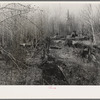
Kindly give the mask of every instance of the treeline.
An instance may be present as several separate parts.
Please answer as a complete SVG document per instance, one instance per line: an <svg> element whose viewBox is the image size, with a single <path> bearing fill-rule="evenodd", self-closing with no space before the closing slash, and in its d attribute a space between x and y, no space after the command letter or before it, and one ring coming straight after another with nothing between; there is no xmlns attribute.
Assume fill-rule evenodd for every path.
<svg viewBox="0 0 100 100"><path fill-rule="evenodd" d="M100 6L95 6L91 4L86 5L86 9L85 7L81 12L80 10L80 16L76 17L74 14L70 13L70 11L66 9L66 15L65 13L66 19L64 20L60 20L58 15L52 16L50 17L49 13L45 10L40 8L33 4L34 5L26 5L18 3L9 3L0 8L0 43L3 48L12 54L15 58L23 61L28 51L24 48L22 47L29 46L30 46L32 50L37 51L37 48L40 47L40 46L45 39L46 37L53 36L58 33L59 35L63 35L66 36L71 34L71 32L75 31L79 34L77 35L82 35L89 36L94 45L99 43L100 33L99 35L100 30L99 25L100 27L100 9L99 11ZM60 14L62 14L61 12ZM58 11L59 13L59 10Z"/></svg>

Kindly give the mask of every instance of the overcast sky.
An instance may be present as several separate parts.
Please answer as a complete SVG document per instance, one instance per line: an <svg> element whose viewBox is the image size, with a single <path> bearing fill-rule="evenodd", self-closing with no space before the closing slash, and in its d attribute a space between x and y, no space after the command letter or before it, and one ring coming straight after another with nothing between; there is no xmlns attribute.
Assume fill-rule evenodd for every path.
<svg viewBox="0 0 100 100"><path fill-rule="evenodd" d="M73 12L77 12L85 6L87 4L78 3L74 4L76 3L36 3L36 5L41 7L48 8L50 9L48 10L56 11L54 10L59 10L66 11L68 9Z"/></svg>
<svg viewBox="0 0 100 100"><path fill-rule="evenodd" d="M41 8L45 9L49 14L49 15L53 16L51 15L58 15L58 17L60 12L60 16L64 18L66 18L66 14L68 9L69 9L69 12L74 14L76 16L80 16L80 14L81 10L85 8L87 4L91 4L89 3L67 3L69 2L63 3L64 2L60 3L59 2L51 3L45 3L41 2L43 3L34 3L34 5L39 6ZM94 3L90 3L94 6L97 6L99 4L95 3L97 4Z"/></svg>
<svg viewBox="0 0 100 100"><path fill-rule="evenodd" d="M69 8L69 11L75 14L77 14L81 11L80 10L84 8L85 5L86 7L86 4L80 3L35 3L35 5L48 10L49 12L50 13L55 14L60 13L64 14L62 13L66 13Z"/></svg>
<svg viewBox="0 0 100 100"><path fill-rule="evenodd" d="M69 9L69 12L74 14L76 16L80 16L80 14L81 10L85 8L87 4L91 4L89 3L80 2L82 3L77 2L79 3L75 2L74 3L64 2L40 2L42 3L38 2L33 2L29 3L25 2L25 3L20 2L23 4L31 4L31 6L34 6L35 4L35 7L38 7L42 9L46 9L45 10L49 15L50 16L55 16L55 15L59 17L60 14L60 17L66 18L66 14L68 9ZM93 5L97 5L97 3L90 3ZM2 5L4 5L4 3L0 3Z"/></svg>

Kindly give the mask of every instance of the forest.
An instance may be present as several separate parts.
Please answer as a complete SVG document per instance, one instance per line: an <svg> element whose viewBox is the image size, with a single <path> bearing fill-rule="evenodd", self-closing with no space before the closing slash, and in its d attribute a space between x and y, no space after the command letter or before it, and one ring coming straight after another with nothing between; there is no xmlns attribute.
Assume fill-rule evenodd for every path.
<svg viewBox="0 0 100 100"><path fill-rule="evenodd" d="M57 4L59 5L56 12L55 10L54 15L50 13L50 9L48 8L44 8L35 3L0 3L0 85L99 85L100 83L100 27L100 5L98 4L88 3L84 4L84 8L80 9L79 11L79 15L76 15L75 12L73 13L68 9L67 8L63 16L60 4L61 3ZM47 5L49 4L48 2Z"/></svg>

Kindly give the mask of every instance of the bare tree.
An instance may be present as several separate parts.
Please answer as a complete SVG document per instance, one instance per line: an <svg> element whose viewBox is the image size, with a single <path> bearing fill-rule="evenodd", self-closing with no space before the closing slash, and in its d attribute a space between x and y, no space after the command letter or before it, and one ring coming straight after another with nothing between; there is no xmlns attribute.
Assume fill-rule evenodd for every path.
<svg viewBox="0 0 100 100"><path fill-rule="evenodd" d="M70 33L75 30L76 32L78 30L78 26L79 22L73 13L72 15L68 9L67 14L66 29L68 30L65 30L69 33Z"/></svg>
<svg viewBox="0 0 100 100"><path fill-rule="evenodd" d="M82 16L86 26L86 24L91 28L92 38L92 42L95 46L96 42L95 36L94 23L94 19L93 12L93 8L91 4L87 5L87 6L82 12Z"/></svg>

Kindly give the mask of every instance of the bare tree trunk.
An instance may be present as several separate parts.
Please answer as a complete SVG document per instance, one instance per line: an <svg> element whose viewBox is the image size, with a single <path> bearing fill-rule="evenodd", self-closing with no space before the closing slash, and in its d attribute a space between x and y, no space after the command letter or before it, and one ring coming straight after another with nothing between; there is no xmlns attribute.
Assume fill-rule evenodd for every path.
<svg viewBox="0 0 100 100"><path fill-rule="evenodd" d="M95 45L96 43L95 33L94 28L94 19L92 6L93 5L89 4L86 9L82 12L83 18L84 16L84 20L86 23L87 24L90 26L92 33L91 32L92 36L92 44Z"/></svg>
<svg viewBox="0 0 100 100"><path fill-rule="evenodd" d="M91 24L92 34L92 41L95 46L96 43L95 34L92 22Z"/></svg>

